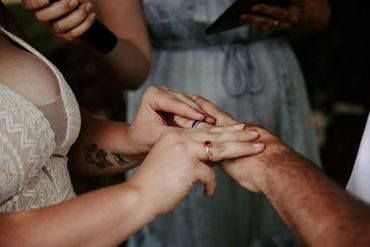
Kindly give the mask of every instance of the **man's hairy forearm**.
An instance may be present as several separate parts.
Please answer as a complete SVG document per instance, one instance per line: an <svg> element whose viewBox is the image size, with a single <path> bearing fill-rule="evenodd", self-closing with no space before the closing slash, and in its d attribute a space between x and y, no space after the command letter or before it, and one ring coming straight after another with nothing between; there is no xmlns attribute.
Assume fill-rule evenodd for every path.
<svg viewBox="0 0 370 247"><path fill-rule="evenodd" d="M288 149L286 149L280 153L273 154L267 158L263 157L265 163L268 164L264 170L264 185L261 189L271 201L275 208L286 223L298 237L303 244L310 246L370 246L370 209L362 203L354 199L327 177L317 168L308 161Z"/></svg>

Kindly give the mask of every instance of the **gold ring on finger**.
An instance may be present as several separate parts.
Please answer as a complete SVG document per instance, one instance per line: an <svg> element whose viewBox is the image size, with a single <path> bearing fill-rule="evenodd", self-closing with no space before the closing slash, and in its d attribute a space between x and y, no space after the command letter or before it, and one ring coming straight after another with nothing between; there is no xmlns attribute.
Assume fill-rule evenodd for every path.
<svg viewBox="0 0 370 247"><path fill-rule="evenodd" d="M208 141L205 141L204 144L205 152L207 157L209 161L212 161L213 157L212 148L213 147L212 142Z"/></svg>

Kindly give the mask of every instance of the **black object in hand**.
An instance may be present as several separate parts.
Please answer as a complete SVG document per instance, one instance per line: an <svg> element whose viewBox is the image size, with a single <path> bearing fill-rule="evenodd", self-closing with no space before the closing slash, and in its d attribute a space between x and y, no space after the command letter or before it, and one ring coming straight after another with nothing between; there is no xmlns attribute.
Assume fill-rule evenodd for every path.
<svg viewBox="0 0 370 247"><path fill-rule="evenodd" d="M96 49L100 52L106 54L113 50L116 45L118 41L116 35L103 25L100 21L96 19L93 23L91 27L83 34L81 38L90 44ZM50 2L57 2L60 0L50 0Z"/></svg>
<svg viewBox="0 0 370 247"><path fill-rule="evenodd" d="M271 5L278 6L286 8L290 6L291 2L290 0L236 0L209 26L207 28L205 31L208 34L218 33L244 25L240 21L240 15L247 13L251 13L251 10L254 5L261 4Z"/></svg>

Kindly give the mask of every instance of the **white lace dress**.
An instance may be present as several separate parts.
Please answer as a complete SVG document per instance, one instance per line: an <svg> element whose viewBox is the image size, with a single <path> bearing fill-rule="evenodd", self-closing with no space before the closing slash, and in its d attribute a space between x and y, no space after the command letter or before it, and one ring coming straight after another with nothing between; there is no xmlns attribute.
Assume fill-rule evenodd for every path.
<svg viewBox="0 0 370 247"><path fill-rule="evenodd" d="M35 56L47 65L58 81L60 93L56 100L60 103L57 110L64 113L65 122L64 135L60 144L56 145L56 133L52 127L52 121L47 114L20 94L0 81L0 212L14 212L43 207L64 201L75 196L70 179L67 167L67 153L79 134L81 120L78 105L73 93L58 70L42 55L19 38L8 32L0 26L0 32L24 49Z"/></svg>

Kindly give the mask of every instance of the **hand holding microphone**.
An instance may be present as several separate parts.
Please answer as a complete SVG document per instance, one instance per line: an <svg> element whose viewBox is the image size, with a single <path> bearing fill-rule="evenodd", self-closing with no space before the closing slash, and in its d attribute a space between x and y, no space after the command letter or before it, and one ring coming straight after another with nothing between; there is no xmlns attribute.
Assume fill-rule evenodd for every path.
<svg viewBox="0 0 370 247"><path fill-rule="evenodd" d="M106 54L113 50L116 45L118 41L116 35L103 25L99 20L95 20L93 24L92 25L81 38L88 42L89 43L99 51L102 53Z"/></svg>
<svg viewBox="0 0 370 247"><path fill-rule="evenodd" d="M81 37L81 39L86 41L87 42L100 52L106 54L113 50L113 49L116 45L118 40L117 39L116 35L103 25L99 20L95 19L92 25ZM61 0L50 0L50 3L52 3L60 1ZM71 6L71 4L72 0L67 3ZM77 7L79 3L77 1Z"/></svg>
<svg viewBox="0 0 370 247"><path fill-rule="evenodd" d="M51 0L47 1L31 0L22 0L22 4L24 8L35 11L35 15L37 20L44 23L47 23L54 34L65 41L70 41L78 39L82 39L91 45L101 53L106 54L113 50L118 41L117 37L98 20L97 20L93 11L93 6L91 2L82 0Z"/></svg>

